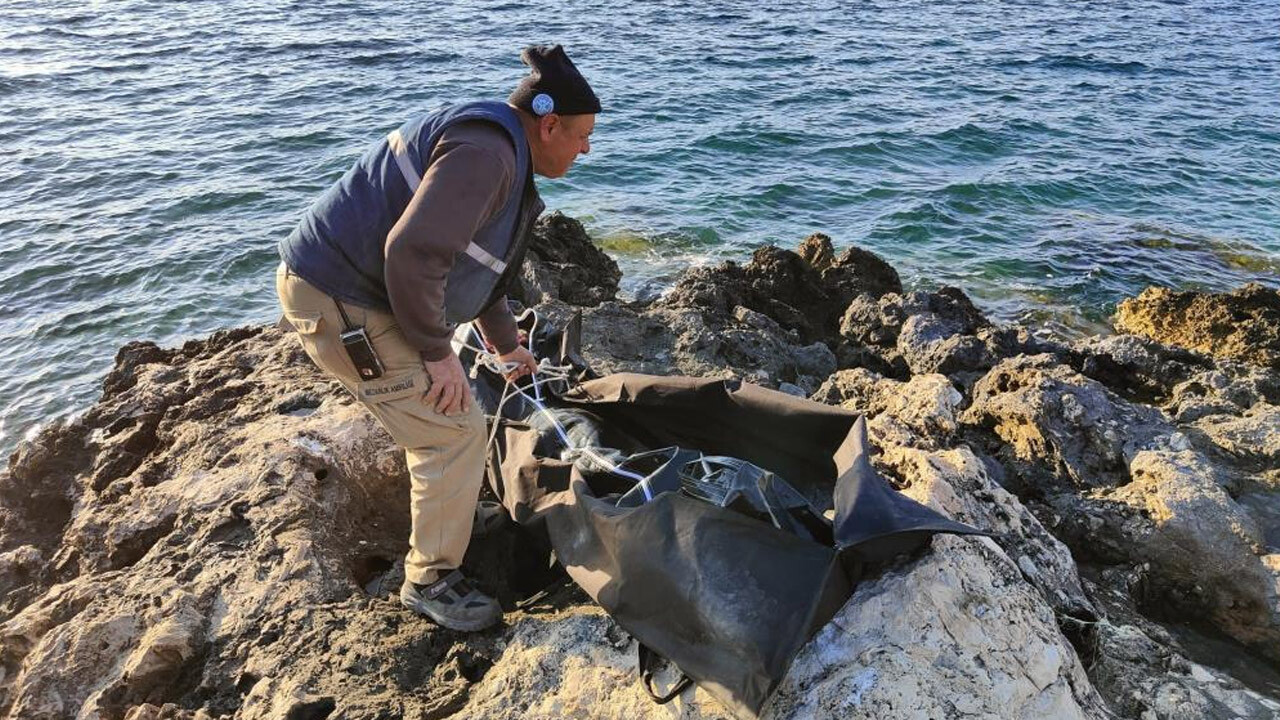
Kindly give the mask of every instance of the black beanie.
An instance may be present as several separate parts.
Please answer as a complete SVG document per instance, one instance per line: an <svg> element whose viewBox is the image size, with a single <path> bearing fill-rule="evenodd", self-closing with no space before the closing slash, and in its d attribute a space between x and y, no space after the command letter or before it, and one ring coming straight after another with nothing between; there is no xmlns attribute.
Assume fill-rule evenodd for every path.
<svg viewBox="0 0 1280 720"><path fill-rule="evenodd" d="M562 115L593 114L602 112L600 102L585 79L578 71L560 45L550 46L531 46L522 51L521 60L531 68L530 74L523 79L507 100L510 104L540 117L553 112Z"/></svg>

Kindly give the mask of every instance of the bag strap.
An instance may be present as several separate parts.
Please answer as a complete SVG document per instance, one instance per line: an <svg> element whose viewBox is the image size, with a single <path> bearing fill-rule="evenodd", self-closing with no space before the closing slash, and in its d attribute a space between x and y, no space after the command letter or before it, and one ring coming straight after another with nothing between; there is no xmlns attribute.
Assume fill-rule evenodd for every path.
<svg viewBox="0 0 1280 720"><path fill-rule="evenodd" d="M647 692L655 703L661 705L667 704L679 695L693 683L692 679L681 671L679 679L669 689L667 693L659 695L654 686L654 678L655 666L660 660L670 663L660 655L652 650L642 643L637 643L638 657L638 669L642 684Z"/></svg>
<svg viewBox="0 0 1280 720"><path fill-rule="evenodd" d="M347 314L343 305L337 298L332 298L338 310L344 325L344 332L349 332L354 329L349 317Z"/></svg>

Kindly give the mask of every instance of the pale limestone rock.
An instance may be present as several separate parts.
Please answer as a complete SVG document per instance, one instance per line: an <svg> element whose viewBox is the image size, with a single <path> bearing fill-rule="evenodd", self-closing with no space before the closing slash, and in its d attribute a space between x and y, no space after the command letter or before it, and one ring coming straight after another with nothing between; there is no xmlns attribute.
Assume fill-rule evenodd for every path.
<svg viewBox="0 0 1280 720"><path fill-rule="evenodd" d="M932 552L859 587L848 604L801 653L774 701L773 718L940 718L966 715L996 718L1094 718L1103 712L1103 701L1093 689L1073 649L1058 630L1051 608L1021 577L1018 567L990 540L939 536L934 539Z"/></svg>

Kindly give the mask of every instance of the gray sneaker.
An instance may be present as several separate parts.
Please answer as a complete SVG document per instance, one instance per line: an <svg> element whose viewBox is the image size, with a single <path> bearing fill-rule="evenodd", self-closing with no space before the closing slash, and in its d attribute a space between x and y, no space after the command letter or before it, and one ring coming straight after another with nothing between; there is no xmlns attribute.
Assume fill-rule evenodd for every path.
<svg viewBox="0 0 1280 720"><path fill-rule="evenodd" d="M458 631L468 632L481 630L491 626L502 618L502 610L497 601L475 589L460 571L454 570L430 585L418 585L406 579L400 590L400 601L406 607L431 619L441 626Z"/></svg>

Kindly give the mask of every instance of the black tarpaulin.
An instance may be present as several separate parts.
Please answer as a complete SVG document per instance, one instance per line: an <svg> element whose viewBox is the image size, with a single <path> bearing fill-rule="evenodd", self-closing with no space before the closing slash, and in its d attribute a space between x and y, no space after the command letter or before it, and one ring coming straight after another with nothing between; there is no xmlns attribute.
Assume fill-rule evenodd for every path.
<svg viewBox="0 0 1280 720"><path fill-rule="evenodd" d="M855 554L859 560L866 562L884 561L898 554L911 551L937 533L974 534L979 532L975 528L956 522L894 490L875 470L870 462L870 452L865 419L860 417L835 454L835 462L842 470L834 491L835 516L833 532L837 548Z"/></svg>
<svg viewBox="0 0 1280 720"><path fill-rule="evenodd" d="M954 522L893 490L869 463L865 421L849 411L729 380L619 374L581 382L554 404L579 409L599 420L602 441L629 453L672 446L745 460L783 478L819 509L835 509L835 548L784 532L760 520L671 491L637 507L617 507L615 498L632 484L611 474L584 470L568 460L540 455L547 446L532 423L504 420L491 460L490 479L515 521L546 530L557 559L572 577L637 640L670 660L742 718L756 716L785 673L798 648L848 600L854 579L847 575L842 555L875 561L918 546L936 532L977 533L976 529Z"/></svg>

